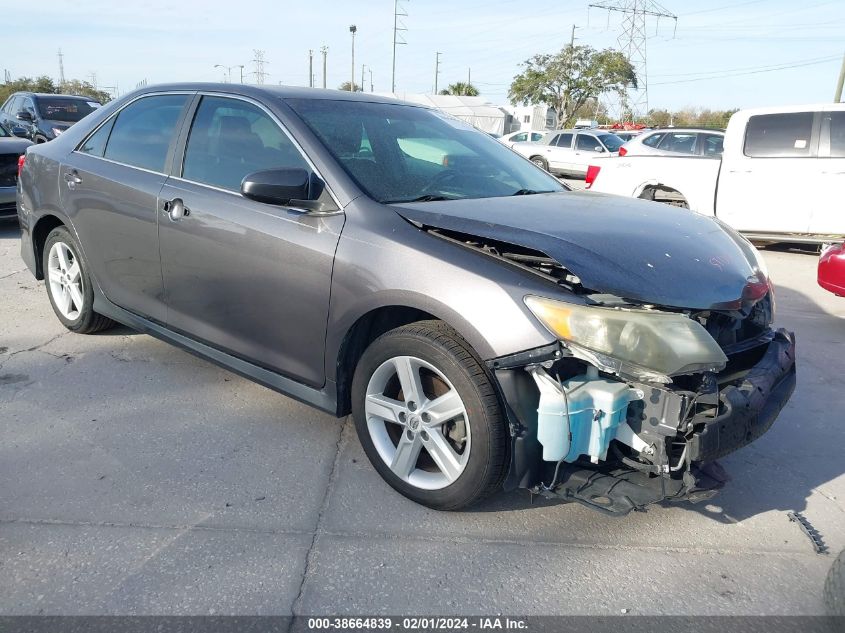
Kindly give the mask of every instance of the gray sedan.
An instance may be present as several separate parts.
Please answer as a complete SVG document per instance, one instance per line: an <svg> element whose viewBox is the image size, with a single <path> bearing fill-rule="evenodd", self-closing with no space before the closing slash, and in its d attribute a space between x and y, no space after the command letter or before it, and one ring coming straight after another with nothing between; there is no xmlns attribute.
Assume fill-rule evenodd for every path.
<svg viewBox="0 0 845 633"><path fill-rule="evenodd" d="M710 217L645 201L569 191L554 178L482 132L438 111L359 93L221 84L181 84L144 88L100 109L50 143L29 147L20 177L18 203L23 258L37 279L46 279L47 296L58 319L71 331L91 334L119 322L160 338L336 416L353 415L360 441L373 466L395 490L438 510L464 507L497 490L521 487L619 515L663 499L696 500L711 497L727 478L714 461L766 433L795 387L794 335L774 328L771 283L757 253L745 239Z"/></svg>

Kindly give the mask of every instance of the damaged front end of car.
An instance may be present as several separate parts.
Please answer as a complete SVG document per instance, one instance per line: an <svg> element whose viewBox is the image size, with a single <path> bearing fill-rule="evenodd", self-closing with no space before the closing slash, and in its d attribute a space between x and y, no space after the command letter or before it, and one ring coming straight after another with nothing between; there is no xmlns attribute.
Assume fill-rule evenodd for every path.
<svg viewBox="0 0 845 633"><path fill-rule="evenodd" d="M764 295L746 303L744 310L680 311L638 306L584 306L527 296L528 307L560 340L559 344L491 361L490 368L497 378L512 421L512 465L505 487L523 487L541 495L575 501L609 514L622 515L662 500L700 501L712 497L729 478L715 460L752 442L768 430L796 387L794 335L784 330L771 330L772 294L768 288Z"/></svg>
<svg viewBox="0 0 845 633"><path fill-rule="evenodd" d="M472 209L449 215L414 208L402 212L407 220L434 236L545 279L549 293L527 292L522 299L529 313L549 331L556 343L489 360L509 421L512 439L510 468L504 488L526 488L537 494L578 502L616 516L665 500L701 501L712 497L729 478L716 460L754 441L768 430L796 387L794 334L773 328L774 294L760 255L749 242L718 221L690 212L671 213L653 204L570 194L564 197L532 196L531 207L514 209L492 200L482 214Z"/></svg>

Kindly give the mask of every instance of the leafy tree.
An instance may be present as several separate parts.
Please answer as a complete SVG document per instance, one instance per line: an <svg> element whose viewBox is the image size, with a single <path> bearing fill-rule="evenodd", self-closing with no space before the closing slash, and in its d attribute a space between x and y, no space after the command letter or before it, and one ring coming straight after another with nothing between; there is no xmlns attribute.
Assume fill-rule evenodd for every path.
<svg viewBox="0 0 845 633"><path fill-rule="evenodd" d="M361 87L356 83L352 83L349 81L345 81L340 85L338 89L345 91L350 91L350 86L352 86L352 91L361 91Z"/></svg>
<svg viewBox="0 0 845 633"><path fill-rule="evenodd" d="M478 89L470 83L460 81L451 84L446 88L439 92L440 95L478 96L480 93Z"/></svg>
<svg viewBox="0 0 845 633"><path fill-rule="evenodd" d="M8 97L15 92L24 91L52 94L73 94L91 97L104 104L111 100L111 96L106 92L96 89L88 82L77 80L66 81L63 85L57 87L49 76L40 76L36 78L21 77L13 81L0 85L0 103L5 102Z"/></svg>
<svg viewBox="0 0 845 633"><path fill-rule="evenodd" d="M111 100L110 94L104 91L98 89L88 82L74 79L67 81L60 86L59 92L63 94L71 94L91 97L103 104Z"/></svg>
<svg viewBox="0 0 845 633"><path fill-rule="evenodd" d="M607 92L622 94L628 86L636 86L637 82L634 68L621 52L610 49L598 51L588 45L566 47L556 54L538 54L523 63L524 71L515 77L510 87L509 98L514 102L520 102L524 105L531 103L543 103L553 108L558 114L558 127L564 127L574 121L576 112L590 99L594 99Z"/></svg>

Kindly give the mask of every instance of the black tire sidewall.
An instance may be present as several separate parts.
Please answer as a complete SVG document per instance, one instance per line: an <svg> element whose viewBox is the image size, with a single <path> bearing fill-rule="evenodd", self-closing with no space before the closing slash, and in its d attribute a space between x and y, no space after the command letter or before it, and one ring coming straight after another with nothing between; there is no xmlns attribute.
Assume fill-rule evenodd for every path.
<svg viewBox="0 0 845 633"><path fill-rule="evenodd" d="M356 368L352 389L352 409L356 430L364 450L374 467L389 485L405 496L421 504L438 509L456 509L472 503L485 495L492 477L499 478L501 473L493 472L494 452L503 448L494 445L503 438L495 438L491 432L492 425L503 424L498 404L491 411L476 383L464 363L432 336L400 328L384 335L372 343L362 356ZM378 453L369 433L364 406L367 385L374 371L385 361L395 356L414 356L432 364L447 377L461 397L466 408L470 433L470 456L465 469L454 483L440 490L422 490L407 483L394 474ZM481 366L473 357L472 362Z"/></svg>
<svg viewBox="0 0 845 633"><path fill-rule="evenodd" d="M44 247L42 257L42 267L47 294L51 305L57 317L67 329L77 332L82 332L89 329L97 315L93 310L93 290L87 264L76 239L66 227L61 226L54 229L48 234ZM54 299L49 279L49 271L48 264L50 251L53 245L58 242L63 242L71 249L80 267L80 273L83 285L82 291L83 299L83 304L78 318L74 320L67 319L58 308Z"/></svg>

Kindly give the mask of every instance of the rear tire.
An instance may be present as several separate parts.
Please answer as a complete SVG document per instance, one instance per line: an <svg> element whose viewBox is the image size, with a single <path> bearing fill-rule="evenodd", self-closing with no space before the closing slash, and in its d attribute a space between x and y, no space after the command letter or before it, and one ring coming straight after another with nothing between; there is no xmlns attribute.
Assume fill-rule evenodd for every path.
<svg viewBox="0 0 845 633"><path fill-rule="evenodd" d="M548 172L549 171L549 167L548 163L544 157L540 156L534 156L530 158L531 162Z"/></svg>
<svg viewBox="0 0 845 633"><path fill-rule="evenodd" d="M352 385L352 410L357 433L366 454L376 470L391 487L415 502L438 510L455 510L476 503L500 487L508 466L508 431L499 401L488 373L468 344L451 328L439 321L424 321L394 329L382 335L367 348L357 365Z"/></svg>
<svg viewBox="0 0 845 633"><path fill-rule="evenodd" d="M49 233L45 242L42 262L47 292L50 302L57 317L67 329L80 334L88 334L103 330L116 324L110 319L93 311L93 289L89 269L76 239L66 227L58 226Z"/></svg>

